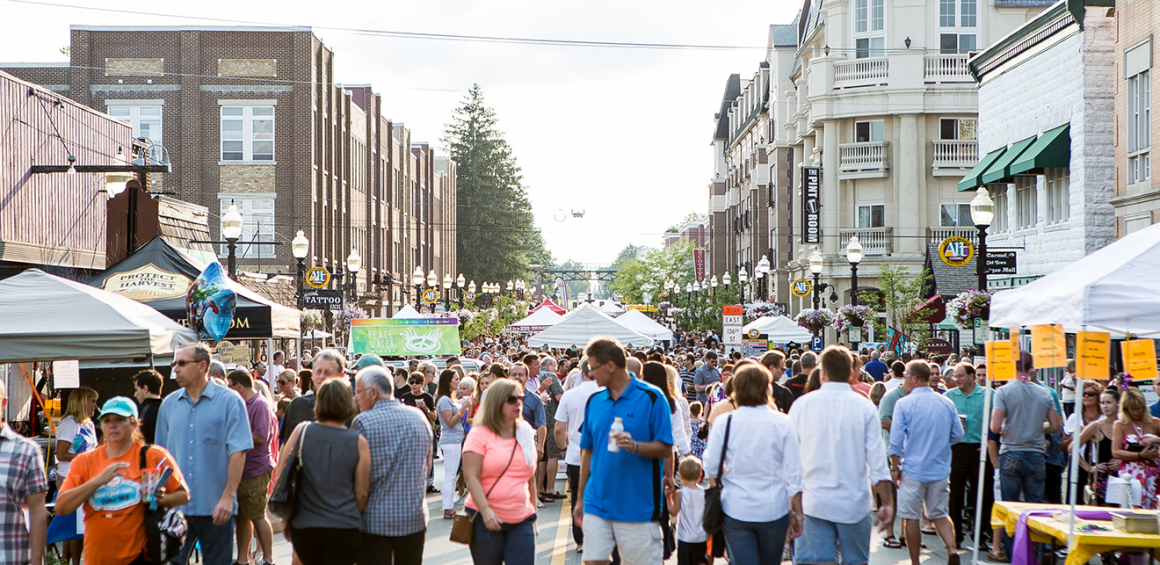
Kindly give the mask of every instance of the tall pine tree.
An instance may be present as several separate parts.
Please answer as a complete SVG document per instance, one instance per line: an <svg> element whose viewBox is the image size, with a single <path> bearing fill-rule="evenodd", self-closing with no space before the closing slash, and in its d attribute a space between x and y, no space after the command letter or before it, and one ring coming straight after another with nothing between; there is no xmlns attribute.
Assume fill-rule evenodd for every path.
<svg viewBox="0 0 1160 565"><path fill-rule="evenodd" d="M457 165L458 247L458 268L470 279L482 282L498 282L528 277L530 257L542 257L545 251L533 217L518 165L510 147L496 128L497 120L494 110L484 104L482 89L475 83L453 115L453 122L447 126L443 140Z"/></svg>

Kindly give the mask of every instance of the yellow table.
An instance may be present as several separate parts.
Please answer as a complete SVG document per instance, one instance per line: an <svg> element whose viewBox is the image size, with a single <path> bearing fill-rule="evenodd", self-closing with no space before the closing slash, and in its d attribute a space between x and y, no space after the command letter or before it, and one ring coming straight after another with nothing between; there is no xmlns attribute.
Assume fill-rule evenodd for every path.
<svg viewBox="0 0 1160 565"><path fill-rule="evenodd" d="M1077 529L1065 565L1084 565L1095 555L1111 551L1151 551L1160 547L1160 535L1128 533L1116 530L1091 532L1082 532ZM995 501L992 513L992 528L1005 528L1009 535L1014 535L1017 522L1021 513L1026 510L1069 511L1069 505L1060 505ZM1031 541L1039 543L1050 543L1060 546L1067 546L1069 523L1049 516L1032 516L1027 521ZM1076 510L1116 511L1116 508L1077 506ZM1089 521L1111 529L1112 521ZM1156 511L1133 510L1142 513L1156 513Z"/></svg>

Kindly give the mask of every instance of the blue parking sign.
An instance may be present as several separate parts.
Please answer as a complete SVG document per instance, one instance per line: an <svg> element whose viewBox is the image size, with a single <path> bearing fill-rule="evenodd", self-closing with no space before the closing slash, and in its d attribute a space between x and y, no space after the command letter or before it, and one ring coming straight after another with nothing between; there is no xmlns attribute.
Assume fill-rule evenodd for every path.
<svg viewBox="0 0 1160 565"><path fill-rule="evenodd" d="M823 336L813 336L812 339L812 350L816 352L821 352L823 349Z"/></svg>

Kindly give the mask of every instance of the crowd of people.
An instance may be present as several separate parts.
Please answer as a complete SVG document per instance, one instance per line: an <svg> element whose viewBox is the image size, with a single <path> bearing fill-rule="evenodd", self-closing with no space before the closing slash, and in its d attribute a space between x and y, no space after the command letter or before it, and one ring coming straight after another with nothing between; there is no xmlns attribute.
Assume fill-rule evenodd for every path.
<svg viewBox="0 0 1160 565"><path fill-rule="evenodd" d="M181 508L189 528L177 563L186 563L195 549L204 564L273 564L274 534L279 531L293 544L295 564L422 563L429 519L426 497L438 493L445 520L463 508L471 531L470 550L474 564L533 564L539 509L568 497L572 507L572 535L585 563L655 564L675 554L680 565L710 564L720 557L736 563L868 563L873 527L881 529L885 547L908 549L912 563L919 563L923 534L937 534L954 564L968 537L991 561L1004 562L1012 550L1010 537L989 527L992 501L1064 502L1068 453L1079 442L1078 496L1087 504L1104 505L1110 478L1140 483L1138 507L1155 509L1160 480L1160 403L1150 407L1129 381L1077 383L1071 366L1056 389L1041 381L1028 352L1020 352L1014 378L985 399L986 366L961 359L830 346L821 352L770 350L759 358L745 358L689 336L675 347L633 351L608 337L549 355L508 343L468 344L483 364L473 372L451 357L442 371L430 360L413 360L398 368L371 354L351 363L335 349L315 349L297 370L297 359L228 370L203 343L176 351L171 373L180 389L162 398L162 375L150 369L134 377L135 398L113 397L101 404L94 389L73 389L57 430L54 510L58 519L82 510L86 536L62 544L66 561L115 565L145 563L145 505ZM0 427L1 563L43 563L50 477L36 444ZM289 463L300 466L296 511L285 524L266 518L270 494ZM706 529L706 506L720 501L721 522ZM153 500L143 496L167 469L169 477ZM567 493L556 492L559 459L567 474ZM443 459L443 482L434 485L434 459ZM980 451L986 454L983 484L978 484ZM983 425L985 404L993 406L989 429ZM0 382L0 410L7 401Z"/></svg>

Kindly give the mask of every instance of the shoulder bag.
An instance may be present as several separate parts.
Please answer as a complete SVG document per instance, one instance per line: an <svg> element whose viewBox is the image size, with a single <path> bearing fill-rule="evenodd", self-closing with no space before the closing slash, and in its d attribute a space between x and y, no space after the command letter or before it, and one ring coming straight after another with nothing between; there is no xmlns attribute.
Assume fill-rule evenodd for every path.
<svg viewBox="0 0 1160 565"><path fill-rule="evenodd" d="M159 508L154 502L148 503L141 501L145 506L145 528L146 546L145 557L147 561L154 563L166 563L177 557L184 543L188 529L188 525L185 516L175 508ZM171 469L166 469L154 490L147 498L155 501L158 491L163 488L171 474ZM146 455L150 446L146 445L140 449L139 466L142 471L147 468Z"/></svg>
<svg viewBox="0 0 1160 565"><path fill-rule="evenodd" d="M473 520L479 515L478 511L475 515L460 514L456 513L454 517L452 528L450 536L450 541L468 545L471 543L473 534ZM496 487L503 476L510 467L516 451L519 447L519 444L513 433L514 445L507 465L497 478L495 482L485 495L485 500L489 497L491 493Z"/></svg>
<svg viewBox="0 0 1160 565"><path fill-rule="evenodd" d="M722 482L726 455L732 420L732 413L727 424L715 483L705 491L704 498L703 529L711 536L720 531L723 525L724 515L721 499Z"/></svg>
<svg viewBox="0 0 1160 565"><path fill-rule="evenodd" d="M300 424L301 430L296 448L288 453L284 466L271 495L268 504L269 511L285 522L290 522L296 514L298 498L301 482L301 459L304 439L310 425L309 421Z"/></svg>

